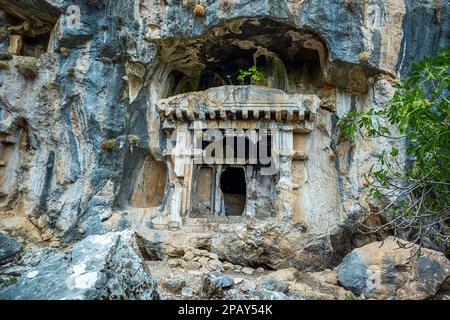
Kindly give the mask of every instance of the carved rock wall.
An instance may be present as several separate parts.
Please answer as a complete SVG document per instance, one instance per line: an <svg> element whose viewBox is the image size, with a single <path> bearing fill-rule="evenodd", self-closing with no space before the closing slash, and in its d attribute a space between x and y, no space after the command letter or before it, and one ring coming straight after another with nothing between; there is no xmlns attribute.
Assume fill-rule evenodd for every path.
<svg viewBox="0 0 450 320"><path fill-rule="evenodd" d="M4 223L4 229L15 232L26 224L41 236L41 240L67 244L88 236L125 228L138 220L147 227L150 215L133 216L133 203L140 207L153 202L133 191L134 187L144 185L153 178L139 176L149 156L156 161L165 161L165 147L157 105L159 100L167 97L172 89L171 66L184 64L194 70L203 66L202 45L229 37L253 37L265 25L257 24L267 18L286 28L293 42L300 40L307 49L316 50L324 73L320 87L290 86L318 96L323 104L317 113L316 126L308 141L296 141L308 144L310 160L294 165L295 179L302 181L307 170L309 182L303 190L286 199L288 206L303 205L306 213L298 215L293 221L305 223L298 232L296 224L275 221L275 230L295 230L283 244L276 244L278 231L265 240L263 253L239 258L239 250L250 246L247 237L236 248L222 247L220 241L228 242L240 234L234 228L228 238L225 231L209 242L221 255L244 263L269 265L275 268L293 264L299 268L316 269L327 265L342 240L340 234L358 213L362 218L367 211L362 196L362 175L387 142L357 141L353 146L342 140L336 122L346 111L380 105L391 96L393 81L406 75L410 62L426 55L433 55L448 43L447 1L347 1L242 0L200 1L205 9L204 17L193 14L193 1L126 0L115 1L9 0L0 2L0 58L8 66L0 71L0 133L4 136L16 133L18 123L26 124L27 147L17 149L14 164L6 166L10 174L6 180L8 202L0 192L0 221L19 221L20 226ZM12 55L7 53L14 35L20 35L25 42L39 39L26 33L29 25L51 26L52 30L45 53L36 50L28 57L16 48ZM73 28L67 8L76 4L80 10L80 27ZM299 231L301 238L314 239L311 251L296 241ZM160 207L149 213L152 218L167 208L167 197L162 197ZM33 75L27 78L20 70L20 63L26 64ZM307 30L319 38L298 39ZM247 39L239 39L239 47L245 46ZM316 260L310 264L305 262L309 255ZM271 43L281 49L284 44Z"/></svg>

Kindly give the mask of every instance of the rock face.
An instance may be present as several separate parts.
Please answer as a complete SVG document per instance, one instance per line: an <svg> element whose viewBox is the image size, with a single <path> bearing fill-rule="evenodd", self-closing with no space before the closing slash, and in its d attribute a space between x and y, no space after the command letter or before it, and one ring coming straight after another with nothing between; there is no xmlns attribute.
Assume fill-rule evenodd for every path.
<svg viewBox="0 0 450 320"><path fill-rule="evenodd" d="M91 236L75 244L69 253L65 253L57 251L47 252L37 251L25 256L22 260L23 266L16 269L20 271L21 275L17 282L0 291L0 299L49 299L56 300L79 299L158 299L159 295L156 284L142 259L136 245L133 231L128 230L124 231Z"/></svg>
<svg viewBox="0 0 450 320"><path fill-rule="evenodd" d="M420 255L414 256L418 249L417 245L410 248L400 248L396 240L391 237L383 242L375 242L355 250L345 257L339 268L338 278L341 285L358 295L364 294L367 298L387 299L393 297L404 299L426 299L431 297L438 291L440 287L450 276L450 262L442 253L422 248ZM403 245L407 243L400 241Z"/></svg>
<svg viewBox="0 0 450 320"><path fill-rule="evenodd" d="M22 246L13 238L5 234L1 233L0 234L0 265L2 265L12 261L15 257L17 253L19 253L22 248Z"/></svg>
<svg viewBox="0 0 450 320"><path fill-rule="evenodd" d="M199 15L194 12L195 1L125 0L0 0L0 228L18 235L31 243L41 241L56 247L74 246L71 253L88 237L132 228L140 237L139 245L151 259L180 258L191 249L207 250L217 256L185 261L191 269L223 270L219 259L244 267L296 268L302 271L315 271L335 267L343 256L354 248L347 239L353 228L371 212L364 200L363 178L379 155L394 143L385 139L349 142L342 138L337 121L350 110L362 110L382 107L394 92L393 84L405 76L413 59L434 55L449 42L448 3L443 0L433 1L237 0L199 1L205 10ZM215 162L207 164L203 157L213 144L210 132L225 133L229 139L268 153L252 159L249 149L239 158L229 149ZM60 271L70 266L66 255L58 251L53 258L42 260ZM259 80L238 80L240 71L255 66L266 76ZM69 296L91 297L90 290L72 289ZM47 294L23 287L25 298ZM123 296L120 292L98 293L100 297ZM15 287L33 280L22 277ZM65 283L55 297L64 297ZM276 170L266 176L273 163ZM95 282L87 275L83 282ZM262 161L270 158L270 166Z"/></svg>

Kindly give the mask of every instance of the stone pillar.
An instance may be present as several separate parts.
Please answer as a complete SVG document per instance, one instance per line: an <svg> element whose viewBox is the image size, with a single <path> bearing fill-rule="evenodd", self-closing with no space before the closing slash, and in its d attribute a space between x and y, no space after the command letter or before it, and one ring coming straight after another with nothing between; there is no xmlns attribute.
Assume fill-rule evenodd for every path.
<svg viewBox="0 0 450 320"><path fill-rule="evenodd" d="M191 150L191 142L190 133L187 127L180 127L176 132L176 146L173 152L175 180L174 183L175 184L172 196L170 215L170 220L177 222L181 222L181 215L188 210L190 201L190 187L192 178L191 176L192 172L191 167L192 167Z"/></svg>
<svg viewBox="0 0 450 320"><path fill-rule="evenodd" d="M276 211L280 220L291 220L294 212L292 172L292 160L294 152L293 149L293 128L288 126L279 131L278 137L279 145L279 181L276 187L277 196L277 200L275 205Z"/></svg>
<svg viewBox="0 0 450 320"><path fill-rule="evenodd" d="M183 189L184 188L176 187L173 193L172 197L171 206L170 217L170 221L179 222L181 222L181 215L182 199Z"/></svg>
<svg viewBox="0 0 450 320"><path fill-rule="evenodd" d="M304 186L308 179L305 162L308 158L308 149L307 144L308 134L302 133L294 133L294 159L292 162L292 180L294 184L294 188L293 192L294 196L294 205L293 224L299 224L305 222L304 190Z"/></svg>

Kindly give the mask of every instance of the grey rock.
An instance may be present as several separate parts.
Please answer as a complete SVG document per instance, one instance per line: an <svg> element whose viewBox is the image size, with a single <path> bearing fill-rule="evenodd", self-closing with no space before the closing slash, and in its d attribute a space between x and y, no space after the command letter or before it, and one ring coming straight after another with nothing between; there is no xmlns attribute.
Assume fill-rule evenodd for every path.
<svg viewBox="0 0 450 320"><path fill-rule="evenodd" d="M185 287L181 289L181 295L185 297L192 297L193 295L193 289L188 287Z"/></svg>
<svg viewBox="0 0 450 320"><path fill-rule="evenodd" d="M236 289L230 289L227 293L226 297L228 301L229 300L247 300L249 299L245 296L239 293L240 292Z"/></svg>
<svg viewBox="0 0 450 320"><path fill-rule="evenodd" d="M287 293L289 288L289 284L282 281L277 280L271 277L266 277L261 281L260 285L260 289L267 291L275 291L285 293Z"/></svg>
<svg viewBox="0 0 450 320"><path fill-rule="evenodd" d="M241 272L247 275L252 275L254 273L254 269L249 267L246 267L242 268Z"/></svg>
<svg viewBox="0 0 450 320"><path fill-rule="evenodd" d="M2 233L0 233L0 265L6 264L7 263L13 261L16 255L16 254L20 252L22 248L21 244L19 243L12 237Z"/></svg>
<svg viewBox="0 0 450 320"><path fill-rule="evenodd" d="M227 276L220 272L214 271L215 272L210 272L204 275L202 279L202 291L205 296L210 298L213 297L223 297L224 295L223 289L230 288L234 285L234 279L228 276Z"/></svg>
<svg viewBox="0 0 450 320"><path fill-rule="evenodd" d="M163 287L168 290L174 293L179 293L181 289L185 287L186 286L186 282L185 280L178 277L168 278L163 284Z"/></svg>
<svg viewBox="0 0 450 320"><path fill-rule="evenodd" d="M138 250L134 236L134 232L127 230L120 232L114 232L96 236L91 236L79 242L75 243L70 252L66 253L57 251L46 255L41 250L39 256L45 258L38 263L31 263L25 266L18 281L12 285L0 290L0 299L21 299L25 300L46 299L56 300L89 299L159 299L157 287ZM28 256L26 260L30 262L34 260Z"/></svg>
<svg viewBox="0 0 450 320"><path fill-rule="evenodd" d="M252 291L256 289L256 285L255 283L248 280L244 280L244 283L241 288L241 291L246 292Z"/></svg>
<svg viewBox="0 0 450 320"><path fill-rule="evenodd" d="M403 299L426 299L432 297L439 289L446 279L450 277L450 261L441 253L433 250L422 248L420 255L416 254L419 246L400 248L396 239L391 237L382 242L375 242L354 250L344 258L338 270L338 278L341 285L357 295L363 295L368 298L387 299L394 296Z"/></svg>

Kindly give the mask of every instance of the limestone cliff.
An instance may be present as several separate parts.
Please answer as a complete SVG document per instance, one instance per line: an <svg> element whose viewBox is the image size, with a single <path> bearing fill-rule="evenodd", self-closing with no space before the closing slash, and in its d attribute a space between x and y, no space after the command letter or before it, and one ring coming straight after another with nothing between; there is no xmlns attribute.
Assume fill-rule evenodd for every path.
<svg viewBox="0 0 450 320"><path fill-rule="evenodd" d="M355 225L370 214L364 199L363 176L389 142L385 140L347 142L342 137L336 121L349 110L381 106L392 96L394 83L406 75L411 62L425 56L432 56L449 43L448 2L441 0L414 1L410 0L216 0L0 0L0 229L32 243L63 247L87 237L130 228L138 233L147 255L161 259L184 255L190 247L206 249L235 264L271 268L294 267L303 271L319 270L336 265L355 244L350 236ZM277 129L281 136L274 144L279 155L279 171L272 176L262 176L258 165L240 167L244 188L240 198L225 187L226 164L208 166L194 164L191 145L184 139L194 131L194 122L206 129ZM255 64L267 75L267 83L236 83L237 72Z"/></svg>

